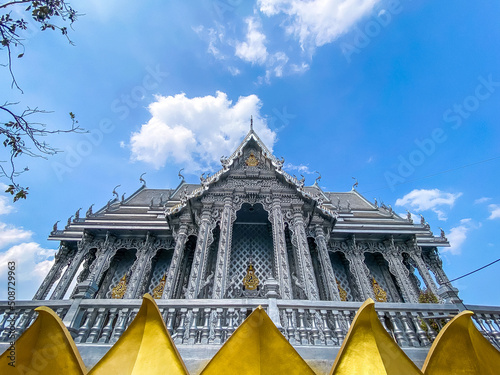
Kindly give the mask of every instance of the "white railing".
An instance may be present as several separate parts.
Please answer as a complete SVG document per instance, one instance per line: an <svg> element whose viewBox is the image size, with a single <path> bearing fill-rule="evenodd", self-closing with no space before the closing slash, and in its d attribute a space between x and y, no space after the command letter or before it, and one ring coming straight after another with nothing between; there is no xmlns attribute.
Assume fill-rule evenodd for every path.
<svg viewBox="0 0 500 375"><path fill-rule="evenodd" d="M284 335L293 345L314 346L314 345L339 346L345 337L355 315L362 303L356 302L343 302L296 300L256 299L186 300L156 300L167 327L176 345L223 344L248 315L258 306L262 306ZM0 342L8 342L22 333L36 318L35 308L42 305L52 308L61 318L71 333L76 343L108 344L116 342L134 318L143 302L137 299L130 300L84 299L76 300L16 301L15 307L12 311L6 302L0 302ZM425 347L432 343L441 329L459 310L457 306L452 304L420 304L376 303L376 309L379 319L384 327L401 347ZM467 306L476 313L475 320L478 328L494 345L500 345L500 307L478 306Z"/></svg>

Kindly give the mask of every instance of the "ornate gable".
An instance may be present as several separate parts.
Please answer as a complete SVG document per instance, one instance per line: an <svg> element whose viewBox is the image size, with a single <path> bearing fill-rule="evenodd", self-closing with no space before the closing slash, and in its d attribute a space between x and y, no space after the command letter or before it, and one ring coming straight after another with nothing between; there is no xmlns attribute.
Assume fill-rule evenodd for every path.
<svg viewBox="0 0 500 375"><path fill-rule="evenodd" d="M165 210L166 217L180 213L188 204L189 200L207 195L209 191L214 192L229 189L236 193L245 194L249 197L259 194L271 194L271 192L279 192L290 197L297 196L307 202L312 201L314 206L324 215L331 219L336 219L337 215L333 210L325 205L325 196L316 184L316 189L304 188L305 178L300 179L287 173L283 170L284 158L279 159L274 156L251 128L249 132L241 143L231 156L221 158L222 169L212 175L201 174L200 180L202 185L188 193L183 194L178 204Z"/></svg>

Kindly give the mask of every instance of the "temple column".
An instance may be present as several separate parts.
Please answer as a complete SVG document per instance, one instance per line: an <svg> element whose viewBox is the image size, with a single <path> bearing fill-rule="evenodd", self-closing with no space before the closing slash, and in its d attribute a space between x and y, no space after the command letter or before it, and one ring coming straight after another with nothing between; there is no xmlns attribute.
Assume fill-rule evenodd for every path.
<svg viewBox="0 0 500 375"><path fill-rule="evenodd" d="M349 268L354 277L356 281L357 286L363 300L370 298L375 299L375 298L370 278L370 272L364 261L364 253L361 247L357 245L354 235L348 242L349 249L344 254L349 263Z"/></svg>
<svg viewBox="0 0 500 375"><path fill-rule="evenodd" d="M182 215L180 219L181 221L178 232L174 236L176 241L174 251L169 269L168 269L166 281L162 298L165 299L172 299L175 291L175 287L179 277L180 265L183 259L185 248L186 243L188 238L188 225L189 217L186 215Z"/></svg>
<svg viewBox="0 0 500 375"><path fill-rule="evenodd" d="M209 243L209 239L211 234L211 215L213 202L204 202L202 210L200 223L198 231L197 241L191 271L189 278L186 294L186 299L192 299L197 298L204 280L201 278L205 277Z"/></svg>
<svg viewBox="0 0 500 375"><path fill-rule="evenodd" d="M302 203L293 205L293 234L296 244L295 249L296 257L296 261L306 295L309 300L319 300L319 295L317 283L315 277L312 261L307 241L307 238L305 230L305 225L302 213Z"/></svg>
<svg viewBox="0 0 500 375"><path fill-rule="evenodd" d="M127 282L127 289L123 298L126 299L140 298L143 297L139 295L141 287L145 278L147 278L151 269L151 263L152 259L155 254L154 248L153 246L154 240L148 231L143 244L136 254L136 259L130 270L129 280Z"/></svg>
<svg viewBox="0 0 500 375"><path fill-rule="evenodd" d="M77 246L77 250L73 257L69 258L69 264L58 283L55 289L50 298L50 300L58 300L63 298L66 293L80 266L85 257L88 253L91 247L91 239L90 235L84 233L82 240L78 242Z"/></svg>
<svg viewBox="0 0 500 375"><path fill-rule="evenodd" d="M337 285L336 277L334 273L328 252L327 243L323 229L320 225L316 225L315 228L316 241L318 250L321 267L326 277L326 286L328 294L330 300L335 301L339 301L341 300L339 292Z"/></svg>
<svg viewBox="0 0 500 375"><path fill-rule="evenodd" d="M293 299L293 297L288 259L285 238L285 230L282 210L281 209L281 197L275 193L272 198L272 204L271 209L274 252L274 256L276 272L276 276L280 287L280 294L282 299Z"/></svg>
<svg viewBox="0 0 500 375"><path fill-rule="evenodd" d="M232 195L227 195L224 199L224 206L221 219L220 232L220 238L219 242L214 280L213 299L220 299L224 298L224 294L226 289L227 277L231 247L232 236L233 212Z"/></svg>
<svg viewBox="0 0 500 375"><path fill-rule="evenodd" d="M418 296L415 292L411 284L409 276L409 270L405 266L403 262L403 258L401 254L396 247L392 238L390 240L384 242L387 250L382 254L388 263L389 267L389 271L394 275L399 286L405 302L414 303L418 303Z"/></svg>
<svg viewBox="0 0 500 375"><path fill-rule="evenodd" d="M460 303L462 302L458 296L458 289L453 287L449 281L447 276L442 268L442 260L440 259L436 248L434 248L434 251L432 251L427 254L428 258L428 265L430 269L434 274L440 286L438 290L438 295L446 301L452 303Z"/></svg>
<svg viewBox="0 0 500 375"><path fill-rule="evenodd" d="M35 300L44 300L49 292L54 283L58 280L62 273L63 268L70 263L70 261L74 255L75 251L66 246L64 243L61 243L59 250L55 255L53 264L49 272L40 286L38 290L33 298Z"/></svg>
<svg viewBox="0 0 500 375"><path fill-rule="evenodd" d="M414 246L412 251L408 253L411 258L415 263L415 265L425 284L428 291L430 291L434 296L438 297L439 293L438 294L438 289L434 281L431 276L427 267L422 257L422 251L420 247Z"/></svg>
<svg viewBox="0 0 500 375"><path fill-rule="evenodd" d="M112 259L118 250L118 246L115 245L116 238L108 231L105 239L98 248L96 254L96 258L90 267L90 272L87 278L76 286L76 290L74 298L93 298L98 290L99 288L99 284L104 274L109 267Z"/></svg>

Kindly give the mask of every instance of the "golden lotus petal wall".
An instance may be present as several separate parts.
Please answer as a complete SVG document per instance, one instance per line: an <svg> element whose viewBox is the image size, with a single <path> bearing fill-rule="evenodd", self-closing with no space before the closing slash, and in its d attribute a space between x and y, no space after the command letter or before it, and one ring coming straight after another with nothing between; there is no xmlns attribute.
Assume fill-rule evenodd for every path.
<svg viewBox="0 0 500 375"><path fill-rule="evenodd" d="M9 349L0 356L0 373L5 375L20 374L54 375L54 374L77 375L86 374L87 371L76 346L67 329L54 311L47 307L39 307L35 309L38 312L38 316L34 323L23 333L15 343L14 367L8 363L13 363Z"/></svg>
<svg viewBox="0 0 500 375"><path fill-rule="evenodd" d="M375 304L372 299L368 299L359 309L344 340L332 367L330 375L355 375L359 374L382 375L417 375L422 374L421 372L386 331L380 322L374 308Z"/></svg>
<svg viewBox="0 0 500 375"><path fill-rule="evenodd" d="M109 375L113 374L126 375L188 374L183 361L178 352L169 334L155 301L150 295L146 294L143 298L142 306L131 324L115 344L97 364L90 370L89 375Z"/></svg>
<svg viewBox="0 0 500 375"><path fill-rule="evenodd" d="M251 374L273 374L298 374L305 375L309 374L314 375L313 371L284 337L263 309L259 306L235 331L202 371L202 375L215 375L236 374L240 375Z"/></svg>
<svg viewBox="0 0 500 375"><path fill-rule="evenodd" d="M476 328L471 318L474 312L468 311L463 311L450 321L441 331L434 342L429 352L423 367L423 371L425 375L443 375L447 374L462 375L496 375L500 374L500 353Z"/></svg>

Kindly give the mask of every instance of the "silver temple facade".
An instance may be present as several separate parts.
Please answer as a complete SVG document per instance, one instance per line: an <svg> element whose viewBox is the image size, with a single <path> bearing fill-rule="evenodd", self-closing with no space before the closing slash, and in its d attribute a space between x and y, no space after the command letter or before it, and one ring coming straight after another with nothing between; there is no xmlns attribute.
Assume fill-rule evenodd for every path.
<svg viewBox="0 0 500 375"><path fill-rule="evenodd" d="M89 208L84 218L77 212L61 231L55 226L49 238L61 242L52 267L32 301L18 301L16 315L19 334L35 319L34 308L41 305L52 307L61 317L73 336L87 365L95 363L120 336L137 312L143 294L150 293L156 300L171 334L186 362L195 371L205 359L209 358L256 306L262 305L278 327L304 358L326 368L344 338L357 309L368 297L378 301L377 310L382 324L415 362L420 363L443 324L463 308L456 289L452 287L442 267L437 248L450 246L443 232L435 237L424 219L417 223L395 214L390 206L370 202L355 190L340 193L322 191L317 181L311 186L305 186L304 181L283 171L284 159L273 156L252 128L231 157L221 158L221 169L213 175L201 175L199 184L188 183L183 179L176 189L150 189L141 177L142 186L128 198L117 196L96 212ZM500 309L496 307L468 306L475 309L478 326L490 341L500 343ZM3 301L0 305L0 341L6 341L5 332L1 333L9 313Z"/></svg>

